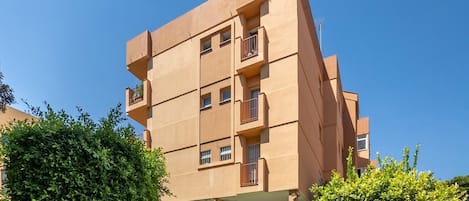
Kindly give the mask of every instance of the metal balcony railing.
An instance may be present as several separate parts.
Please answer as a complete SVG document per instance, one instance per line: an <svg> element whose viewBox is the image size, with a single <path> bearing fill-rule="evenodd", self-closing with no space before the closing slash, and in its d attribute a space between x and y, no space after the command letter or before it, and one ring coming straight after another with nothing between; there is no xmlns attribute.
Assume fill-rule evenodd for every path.
<svg viewBox="0 0 469 201"><path fill-rule="evenodd" d="M241 164L240 177L240 183L241 187L248 186L257 185L258 183L258 162L252 162L254 163Z"/></svg>
<svg viewBox="0 0 469 201"><path fill-rule="evenodd" d="M258 35L256 34L247 38L242 41L241 56L242 56L241 59L244 60L258 55Z"/></svg>
<svg viewBox="0 0 469 201"><path fill-rule="evenodd" d="M258 120L259 115L258 112L259 100L258 98L254 98L249 100L241 102L240 109L241 109L240 114L240 120L242 124L247 123Z"/></svg>
<svg viewBox="0 0 469 201"><path fill-rule="evenodd" d="M143 101L144 95L144 93L143 84L139 85L138 84L135 88L131 89L129 89L129 105L130 105Z"/></svg>

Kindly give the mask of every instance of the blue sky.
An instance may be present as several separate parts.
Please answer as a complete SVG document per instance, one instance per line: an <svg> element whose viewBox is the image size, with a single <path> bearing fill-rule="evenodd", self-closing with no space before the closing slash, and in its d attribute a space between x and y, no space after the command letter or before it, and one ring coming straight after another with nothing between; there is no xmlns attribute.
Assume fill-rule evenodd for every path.
<svg viewBox="0 0 469 201"><path fill-rule="evenodd" d="M373 158L375 152L400 158L403 146L422 145L418 169L434 171L437 178L448 179L456 175L469 175L469 162L466 147L469 141L469 133L466 127L469 123L469 88L469 79L465 77L469 72L469 66L466 60L469 56L469 12L469 2L464 0L441 1L429 0L406 1L402 0L383 1L369 0L356 1L344 0L310 0L314 17L324 19L325 25L323 36L323 56L338 54L344 89L360 93L360 111L362 116L371 116L371 138ZM64 109L73 113L76 106L81 106L93 116L100 117L119 102L124 102L125 88L138 82L125 68L125 42L146 29L154 30L204 1L203 0L181 1L123 1L107 0L93 1L89 0L77 1L47 0L42 1L26 0L0 1L0 69L5 75L5 82L13 87L18 100L22 98L34 105L40 105L46 100L55 107ZM19 100L15 107L25 110L25 106Z"/></svg>

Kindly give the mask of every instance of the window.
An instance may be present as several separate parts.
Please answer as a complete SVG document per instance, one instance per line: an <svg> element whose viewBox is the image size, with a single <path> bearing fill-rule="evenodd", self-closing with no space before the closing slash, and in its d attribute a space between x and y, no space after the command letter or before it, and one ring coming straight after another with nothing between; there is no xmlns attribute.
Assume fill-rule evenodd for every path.
<svg viewBox="0 0 469 201"><path fill-rule="evenodd" d="M231 159L231 146L224 146L226 147L221 147L220 150L220 161L228 160Z"/></svg>
<svg viewBox="0 0 469 201"><path fill-rule="evenodd" d="M222 32L221 31L220 40L220 45L223 45L229 43L231 40L231 29L227 29L229 30L226 30Z"/></svg>
<svg viewBox="0 0 469 201"><path fill-rule="evenodd" d="M231 99L231 89L230 87L226 87L226 88L221 89L220 94L220 103L222 103L229 102Z"/></svg>
<svg viewBox="0 0 469 201"><path fill-rule="evenodd" d="M210 93L208 94L207 94L201 97L201 109L206 109L211 107L211 97Z"/></svg>
<svg viewBox="0 0 469 201"><path fill-rule="evenodd" d="M200 152L200 163L201 165L211 163L211 151L209 150L205 151Z"/></svg>
<svg viewBox="0 0 469 201"><path fill-rule="evenodd" d="M363 135L359 135L357 138L357 151L362 151L367 149L367 135L365 134Z"/></svg>
<svg viewBox="0 0 469 201"><path fill-rule="evenodd" d="M208 39L202 40L201 45L201 52L202 54L207 52L211 50L211 38L206 38Z"/></svg>

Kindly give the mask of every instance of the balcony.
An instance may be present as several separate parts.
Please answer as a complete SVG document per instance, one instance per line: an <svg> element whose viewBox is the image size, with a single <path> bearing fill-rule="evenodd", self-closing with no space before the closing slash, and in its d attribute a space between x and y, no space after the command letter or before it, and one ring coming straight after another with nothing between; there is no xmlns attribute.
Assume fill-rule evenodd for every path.
<svg viewBox="0 0 469 201"><path fill-rule="evenodd" d="M257 34L251 36L244 39L237 38L236 43L237 44L236 49L236 69L238 73L254 74L260 71L260 67L266 63L267 51L266 33L264 27L259 27L257 33Z"/></svg>
<svg viewBox="0 0 469 201"><path fill-rule="evenodd" d="M254 163L241 164L240 177L240 183L241 187L251 186L256 185L258 185L258 162L254 162Z"/></svg>
<svg viewBox="0 0 469 201"><path fill-rule="evenodd" d="M246 193L253 192L266 191L268 186L267 179L268 172L266 167L266 163L265 159L261 158L257 161L252 163L244 163L240 164L240 186L238 190L238 193Z"/></svg>
<svg viewBox="0 0 469 201"><path fill-rule="evenodd" d="M244 101L237 101L235 105L236 112L237 118L236 131L239 133L243 133L262 129L266 127L267 107L265 95L266 94L262 93L256 98Z"/></svg>
<svg viewBox="0 0 469 201"><path fill-rule="evenodd" d="M141 85L138 85L134 88L127 88L126 91L126 111L127 115L136 121L145 126L146 126L147 120L147 111L150 106L150 97L151 99L150 93L151 91L150 82L146 80L144 81L143 81Z"/></svg>
<svg viewBox="0 0 469 201"><path fill-rule="evenodd" d="M126 61L127 69L137 77L141 80L145 80L147 76L148 62L151 57L152 44L151 39L150 31L146 31L127 42L126 49L127 50L126 57Z"/></svg>

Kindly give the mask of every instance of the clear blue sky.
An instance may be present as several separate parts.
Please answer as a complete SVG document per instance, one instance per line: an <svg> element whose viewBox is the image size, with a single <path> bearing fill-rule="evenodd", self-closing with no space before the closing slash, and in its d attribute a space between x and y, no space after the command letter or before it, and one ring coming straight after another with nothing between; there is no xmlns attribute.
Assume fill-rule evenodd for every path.
<svg viewBox="0 0 469 201"><path fill-rule="evenodd" d="M469 65L467 59L469 55L469 2L465 0L439 1L419 0L415 1L397 0L387 1L365 0L360 1L340 0L311 0L314 17L325 19L323 56L338 54L344 89L360 93L360 115L371 117L371 137L373 158L375 151L400 158L403 146L413 147L418 143L422 144L418 169L434 171L437 178L447 179L457 175L469 174L468 142L469 104ZM100 117L119 102L124 102L125 88L138 82L125 68L125 42L146 29L154 30L204 1L202 0L180 1L137 1L93 0L74 1L52 0L37 1L33 0L0 1L0 69L5 75L5 81L14 88L17 99L23 98L33 105L41 105L45 100L57 108L62 108L73 113L76 106L80 106L96 117ZM25 110L25 105L19 102L15 107Z"/></svg>

